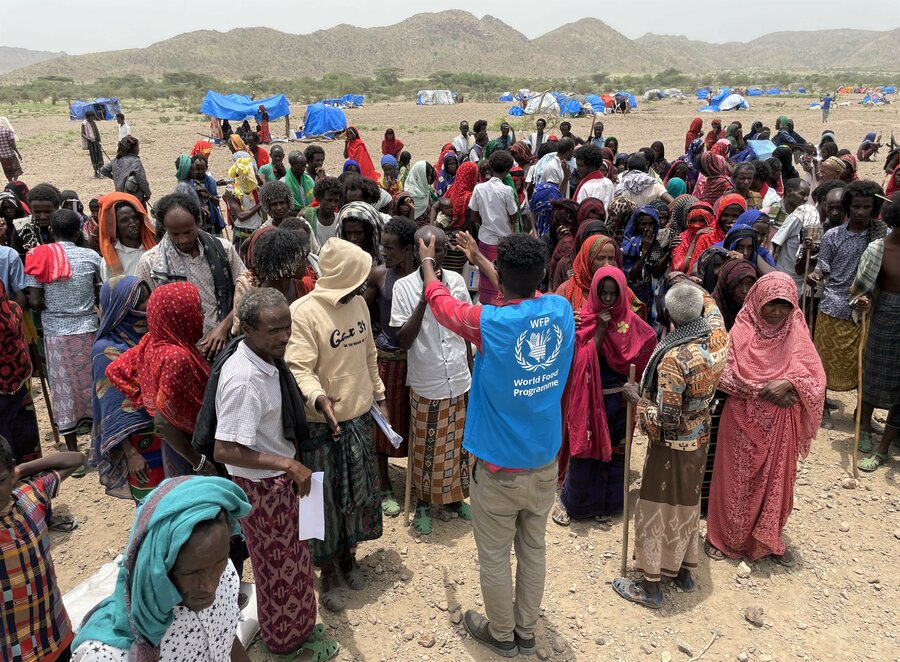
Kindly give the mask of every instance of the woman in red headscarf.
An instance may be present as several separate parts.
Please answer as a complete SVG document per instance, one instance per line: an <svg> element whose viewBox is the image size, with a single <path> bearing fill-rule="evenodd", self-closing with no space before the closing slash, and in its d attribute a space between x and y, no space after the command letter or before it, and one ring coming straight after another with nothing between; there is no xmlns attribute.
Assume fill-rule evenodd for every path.
<svg viewBox="0 0 900 662"><path fill-rule="evenodd" d="M797 459L808 455L821 421L825 392L825 373L798 304L796 285L788 275L774 271L761 277L750 290L731 330L726 365L718 386L729 394L720 423L708 513L707 554L712 558L746 558L751 562L768 555L780 564L791 568L796 560L780 535L792 510Z"/></svg>
<svg viewBox="0 0 900 662"><path fill-rule="evenodd" d="M203 320L200 308L200 295L197 286L188 282L174 282L157 287L151 294L147 304L148 331L138 345L126 351L107 367L106 374L111 384L138 407L144 407L154 420L166 443L175 453L164 452L164 469L167 477L198 473L213 475L215 471L211 463L191 446L190 440L200 408L210 368L196 346L203 334Z"/></svg>
<svg viewBox="0 0 900 662"><path fill-rule="evenodd" d="M702 235L697 240L695 255L699 256L708 248L718 243L723 242L727 234L737 219L747 208L745 198L736 192L720 197L713 206L713 213L714 221L711 226L714 231Z"/></svg>
<svg viewBox="0 0 900 662"><path fill-rule="evenodd" d="M687 228L679 235L681 239L680 243L673 248L671 270L689 274L692 267L703 251L698 250L698 241L708 234L712 233L715 220L712 206L706 203L697 201L691 206L687 214Z"/></svg>
<svg viewBox="0 0 900 662"><path fill-rule="evenodd" d="M346 137L344 151L344 158L355 161L359 166L360 174L376 182L380 181L380 176L373 163L367 148L364 142L361 138L358 129L354 126L349 126L346 130Z"/></svg>
<svg viewBox="0 0 900 662"><path fill-rule="evenodd" d="M717 141L722 138L725 138L725 132L723 131L721 122L718 118L711 121L711 130L706 135L704 139L704 144L707 150L710 150Z"/></svg>
<svg viewBox="0 0 900 662"><path fill-rule="evenodd" d="M400 153L403 151L404 143L396 138L394 130L392 128L388 128L385 132L381 145L381 151L383 155L389 155L399 160Z"/></svg>
<svg viewBox="0 0 900 662"><path fill-rule="evenodd" d="M570 518L576 520L614 515L623 507L624 443L627 426L634 424L625 417L627 410L620 390L628 378L630 364L634 364L637 375L642 373L657 343L656 332L630 309L625 274L616 266L606 266L597 270L592 279L588 299L581 311L581 322L576 335L576 350L568 393L567 424L569 443L569 461L553 520L559 525L568 525Z"/></svg>
<svg viewBox="0 0 900 662"><path fill-rule="evenodd" d="M692 120L685 137L685 152L687 152L692 142L696 139L701 137L702 133L702 126L703 122L701 117L697 117Z"/></svg>

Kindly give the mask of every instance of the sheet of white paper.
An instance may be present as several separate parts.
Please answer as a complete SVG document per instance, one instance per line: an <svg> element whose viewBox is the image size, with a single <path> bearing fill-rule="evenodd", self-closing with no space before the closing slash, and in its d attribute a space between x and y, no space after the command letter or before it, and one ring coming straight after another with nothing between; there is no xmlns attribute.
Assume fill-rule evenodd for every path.
<svg viewBox="0 0 900 662"><path fill-rule="evenodd" d="M324 472L313 472L311 476L311 487L309 495L299 499L299 540L307 540L314 538L321 540L325 539L324 505L323 486Z"/></svg>
<svg viewBox="0 0 900 662"><path fill-rule="evenodd" d="M385 420L378 405L374 403L370 409L370 413L376 423L385 435L386 437L395 448L399 448L403 441L403 438L392 429L388 421Z"/></svg>

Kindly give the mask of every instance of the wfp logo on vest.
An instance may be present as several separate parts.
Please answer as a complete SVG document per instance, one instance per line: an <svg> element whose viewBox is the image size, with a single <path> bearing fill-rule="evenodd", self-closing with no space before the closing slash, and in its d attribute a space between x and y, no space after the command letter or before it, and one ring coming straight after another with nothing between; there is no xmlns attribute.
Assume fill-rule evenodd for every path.
<svg viewBox="0 0 900 662"><path fill-rule="evenodd" d="M526 330L518 337L515 348L515 356L518 363L522 368L530 372L549 368L557 359L562 347L563 335L560 327L555 324L550 328L540 328L550 325L550 321L547 317L531 321L531 330Z"/></svg>

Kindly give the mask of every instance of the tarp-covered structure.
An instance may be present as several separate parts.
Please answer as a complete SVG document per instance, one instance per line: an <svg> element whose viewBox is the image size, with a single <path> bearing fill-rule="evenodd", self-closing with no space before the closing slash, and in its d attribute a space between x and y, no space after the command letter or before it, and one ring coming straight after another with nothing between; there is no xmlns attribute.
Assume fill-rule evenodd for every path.
<svg viewBox="0 0 900 662"><path fill-rule="evenodd" d="M753 97L764 96L764 91L760 88L756 87L752 87L747 90L747 96Z"/></svg>
<svg viewBox="0 0 900 662"><path fill-rule="evenodd" d="M595 114L603 114L607 106L603 99L599 95L593 94L587 94L586 97L592 108Z"/></svg>
<svg viewBox="0 0 900 662"><path fill-rule="evenodd" d="M69 105L70 120L83 120L87 112L94 111L98 119L105 120L111 120L115 118L115 115L121 111L118 98L114 97L108 98L99 98L87 101L81 100L72 101Z"/></svg>
<svg viewBox="0 0 900 662"><path fill-rule="evenodd" d="M749 108L749 105L743 96L738 94L731 94L719 102L719 107L722 111L737 110L745 110Z"/></svg>
<svg viewBox="0 0 900 662"><path fill-rule="evenodd" d="M420 90L417 94L417 105L448 105L456 103L453 93L449 90Z"/></svg>
<svg viewBox="0 0 900 662"><path fill-rule="evenodd" d="M502 102L510 102L514 100L513 94L511 92L507 92L501 95L500 94L499 101Z"/></svg>
<svg viewBox="0 0 900 662"><path fill-rule="evenodd" d="M546 93L533 96L528 100L523 114L530 115L537 113L545 113L560 112L560 106L555 96L551 93Z"/></svg>
<svg viewBox="0 0 900 662"><path fill-rule="evenodd" d="M201 106L201 113L223 120L243 120L251 116L259 120L259 106L264 106L269 115L269 119L273 120L290 114L290 104L284 94L261 99L252 99L244 95L232 94L226 95L210 90L206 94Z"/></svg>
<svg viewBox="0 0 900 662"><path fill-rule="evenodd" d="M298 132L298 138L319 138L332 139L336 133L347 129L347 121L346 116L341 108L326 105L321 103L307 105L306 116L302 132Z"/></svg>
<svg viewBox="0 0 900 662"><path fill-rule="evenodd" d="M341 108L354 108L364 106L365 96L363 95L355 95L351 93L344 95L341 97L321 99L323 100L321 102L327 106L331 106Z"/></svg>
<svg viewBox="0 0 900 662"><path fill-rule="evenodd" d="M556 99L560 106L560 114L569 117L589 116L594 114L593 106L587 96L579 94L571 94L561 100Z"/></svg>

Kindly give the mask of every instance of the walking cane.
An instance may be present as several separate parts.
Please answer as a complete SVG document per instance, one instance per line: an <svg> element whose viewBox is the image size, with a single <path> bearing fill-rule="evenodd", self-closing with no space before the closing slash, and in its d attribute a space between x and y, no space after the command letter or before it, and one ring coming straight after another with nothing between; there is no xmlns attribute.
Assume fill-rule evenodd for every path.
<svg viewBox="0 0 900 662"><path fill-rule="evenodd" d="M410 442L407 446L406 459L406 492L403 497L403 526L409 526L409 505L412 489L412 465L413 461L412 446L412 437L410 437Z"/></svg>
<svg viewBox="0 0 900 662"><path fill-rule="evenodd" d="M626 418L626 424L624 474L624 483L623 487L624 495L624 500L623 521L624 527L622 541L621 564L621 570L620 574L624 576L627 569L630 508L629 497L630 470L631 448L633 436L633 427L632 418L634 405L630 401L627 403ZM629 371L629 384L634 383L635 377L635 365L631 363Z"/></svg>
<svg viewBox="0 0 900 662"><path fill-rule="evenodd" d="M804 277L803 283L801 289L801 308L803 316L809 326L809 320L806 320L806 310L807 290L809 287L809 295L810 297L814 296L814 290L807 285L806 280L806 275L808 275L809 271L810 258L811 250L805 250Z"/></svg>
<svg viewBox="0 0 900 662"><path fill-rule="evenodd" d="M862 389L863 367L863 355L867 332L867 319L868 311L863 311L861 318L861 333L858 351L858 366L857 374L858 378L857 389L857 402L855 418L855 428L852 465L853 475L855 479L859 479L858 460L858 446L860 437L862 410Z"/></svg>

